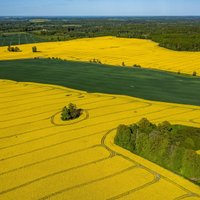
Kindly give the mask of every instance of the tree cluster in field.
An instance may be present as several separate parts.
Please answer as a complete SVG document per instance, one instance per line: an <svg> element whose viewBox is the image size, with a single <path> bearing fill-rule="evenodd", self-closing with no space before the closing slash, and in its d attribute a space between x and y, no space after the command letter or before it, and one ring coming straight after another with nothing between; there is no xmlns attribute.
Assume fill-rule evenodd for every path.
<svg viewBox="0 0 200 200"><path fill-rule="evenodd" d="M48 57L49 60L53 60L62 61L67 61L67 59L63 59L58 57Z"/></svg>
<svg viewBox="0 0 200 200"><path fill-rule="evenodd" d="M157 125L153 124L145 118L136 123L129 126L125 125L120 125L117 129L117 133L115 137L115 144L116 144L128 150L162 166L189 179L197 184L200 184L200 156L197 152L197 150L200 150L200 129L198 128L191 127L179 125L172 125L166 121Z"/></svg>
<svg viewBox="0 0 200 200"><path fill-rule="evenodd" d="M21 50L17 47L8 46L7 50L10 52L20 52Z"/></svg>
<svg viewBox="0 0 200 200"><path fill-rule="evenodd" d="M77 109L76 105L71 103L67 106L69 107L65 106L62 110L61 115L61 119L64 121L72 120L78 118L81 114L82 110L81 109Z"/></svg>
<svg viewBox="0 0 200 200"><path fill-rule="evenodd" d="M92 59L88 61L91 63L102 64L102 62L100 60L96 59Z"/></svg>

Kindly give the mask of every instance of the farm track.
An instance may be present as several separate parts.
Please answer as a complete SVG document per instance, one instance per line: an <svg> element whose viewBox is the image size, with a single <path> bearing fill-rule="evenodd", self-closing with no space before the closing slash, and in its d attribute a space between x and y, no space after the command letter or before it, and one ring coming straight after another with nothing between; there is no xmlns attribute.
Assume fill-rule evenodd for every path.
<svg viewBox="0 0 200 200"><path fill-rule="evenodd" d="M120 199L133 199L135 195L139 199L143 199L143 195L150 190L149 195L154 199L186 199L191 197L200 198L199 188L188 181L156 165L114 145L113 140L116 128L120 124L129 124L137 121L143 117L147 117L154 122L158 122L166 120L173 122L180 118L180 122L184 117L183 123L200 127L200 112L199 107L149 101L124 96L97 94L82 92L49 85L36 84L32 83L18 83L4 80L0 82L0 87L4 92L0 93L0 104L9 106L7 110L3 107L2 114L0 110L1 120L5 115L5 119L0 121L0 199L27 199L84 199L93 199L95 192L92 188L96 187L97 191L105 190L104 194L99 192L95 199L107 199L111 200ZM62 107L69 102L74 102L86 111L85 118L73 124L66 124L63 126L55 125L52 120ZM153 196L158 189L162 191L161 196ZM4 87L11 88L12 95L10 95ZM12 115L12 111L19 114L15 119ZM48 91L49 100L42 94ZM19 110L16 105L16 112L14 104L19 102ZM4 101L9 97L9 102ZM92 196L87 196L89 191ZM43 112L43 108L48 110ZM189 116L184 118L185 114ZM34 112L33 116L30 112ZM169 193L173 190L173 194Z"/></svg>

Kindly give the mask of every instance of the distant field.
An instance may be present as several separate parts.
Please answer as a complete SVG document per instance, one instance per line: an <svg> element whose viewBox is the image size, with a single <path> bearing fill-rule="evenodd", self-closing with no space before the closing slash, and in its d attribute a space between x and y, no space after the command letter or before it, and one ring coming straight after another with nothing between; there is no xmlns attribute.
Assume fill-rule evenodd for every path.
<svg viewBox="0 0 200 200"><path fill-rule="evenodd" d="M37 23L49 22L51 20L49 19L41 19L43 18L39 19L40 18L36 19L33 19L29 20L30 22Z"/></svg>
<svg viewBox="0 0 200 200"><path fill-rule="evenodd" d="M87 63L79 62L74 62L44 59L32 59L28 60L0 61L0 79L9 79L19 81L27 81L54 84L91 92L95 92L127 95L140 98L159 101L180 103L185 104L200 105L200 78L198 77L184 76L172 73L169 73L156 70L152 70L132 68L110 66Z"/></svg>
<svg viewBox="0 0 200 200"><path fill-rule="evenodd" d="M31 200L35 199L39 200L79 200L104 200L131 199L142 200L176 200L188 197L188 200L199 200L200 195L200 191L198 186L175 174L157 165L131 153L113 144L113 138L116 132L115 128L120 124L129 124L137 121L143 117L146 117L152 121L157 123L167 120L173 123L178 123L200 127L200 112L199 107L195 106L148 101L131 97L123 96L99 94L94 94L73 90L63 87L41 84L16 82L4 80L0 80L0 185L0 200ZM88 111L87 119L74 123L67 123L57 124L55 114L70 102L76 103L78 107ZM30 78L28 74L32 74L42 80L48 75L45 69L35 65L32 71L22 72L25 78L25 74ZM66 80L70 78L70 74L65 73ZM48 80L54 82L55 77ZM14 75L15 72L11 67L10 69ZM40 76L37 74L40 70ZM17 67L22 70L18 65Z"/></svg>
<svg viewBox="0 0 200 200"><path fill-rule="evenodd" d="M200 52L182 52L174 51L159 47L158 44L149 40L135 39L120 38L112 37L100 37L96 38L89 38L79 39L68 41L62 42L58 42L38 43L37 46L39 51L36 55L32 53L32 44L28 45L21 45L20 48L23 52L13 53L8 52L6 48L0 48L1 60L31 58L38 56L47 58L48 57L58 57L64 59L79 61L84 61L88 62L92 59L97 59L106 64L122 66L122 62L126 67L131 67L135 64L140 65L144 68L150 68L162 70L167 71L184 73L192 75L195 71L200 76Z"/></svg>
<svg viewBox="0 0 200 200"><path fill-rule="evenodd" d="M40 38L34 36L34 35L23 33L18 33L14 34L12 33L8 33L6 34L0 35L0 46L17 45L24 44L37 43L47 41Z"/></svg>

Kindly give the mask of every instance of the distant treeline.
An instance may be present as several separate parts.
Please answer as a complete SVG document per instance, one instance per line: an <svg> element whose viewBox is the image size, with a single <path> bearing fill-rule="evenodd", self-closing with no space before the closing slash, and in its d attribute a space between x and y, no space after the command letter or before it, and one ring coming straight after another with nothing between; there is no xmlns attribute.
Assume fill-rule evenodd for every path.
<svg viewBox="0 0 200 200"><path fill-rule="evenodd" d="M110 35L119 37L134 38L150 39L160 44L160 46L175 50L184 51L200 51L200 17L120 17L85 18L66 18L59 17L55 18L45 18L45 20L39 20L28 18L24 18L16 19L18 18L3 19L5 18L0 19L0 35L5 38L7 32L26 32L31 33L42 39L49 41L53 41L68 40L78 38L102 36Z"/></svg>
<svg viewBox="0 0 200 200"><path fill-rule="evenodd" d="M115 143L120 146L128 150L162 166L189 179L197 184L200 184L200 156L197 152L197 150L200 150L200 129L198 128L191 127L179 125L172 125L168 122L164 122L158 125L155 125L144 118L137 123L129 126L124 125L120 125L117 130L117 133L115 137Z"/></svg>

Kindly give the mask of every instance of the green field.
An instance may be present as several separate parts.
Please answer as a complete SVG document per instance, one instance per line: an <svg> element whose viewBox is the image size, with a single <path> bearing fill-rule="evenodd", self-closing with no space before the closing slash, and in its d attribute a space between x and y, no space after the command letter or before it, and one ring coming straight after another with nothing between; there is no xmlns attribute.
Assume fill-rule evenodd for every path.
<svg viewBox="0 0 200 200"><path fill-rule="evenodd" d="M24 33L7 33L9 34L4 34L0 35L0 46L17 45L23 44L36 43L40 42L44 42L47 40L42 39L30 34Z"/></svg>
<svg viewBox="0 0 200 200"><path fill-rule="evenodd" d="M33 82L53 84L69 87L70 88L82 90L90 92L96 92L114 94L121 94L152 100L196 105L200 105L200 78L198 77L185 76L172 73L163 72L155 70L151 70L134 68L117 67L87 63L57 60L43 59L28 59L26 60L0 61L0 79L8 79L18 81Z"/></svg>

